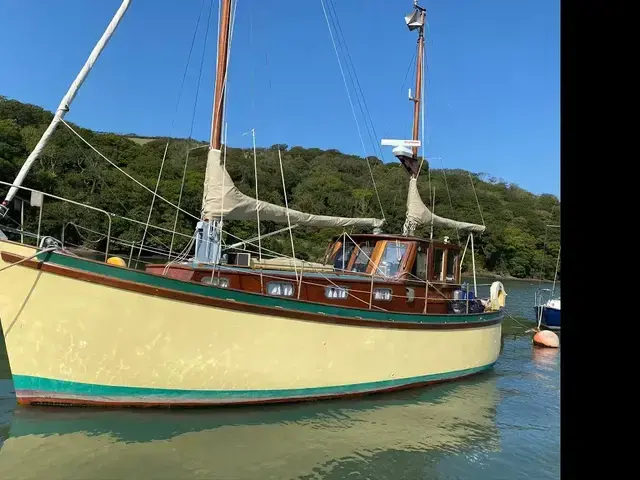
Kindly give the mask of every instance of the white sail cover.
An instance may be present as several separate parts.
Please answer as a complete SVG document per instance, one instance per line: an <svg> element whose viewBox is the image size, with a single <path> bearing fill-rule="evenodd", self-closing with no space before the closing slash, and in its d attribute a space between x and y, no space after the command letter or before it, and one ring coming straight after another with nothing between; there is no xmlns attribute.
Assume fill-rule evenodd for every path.
<svg viewBox="0 0 640 480"><path fill-rule="evenodd" d="M413 177L410 179L407 203L407 221L417 224L431 225L432 224L436 227L452 228L464 231L475 232L481 233L485 230L486 226L470 223L457 221L439 216L432 213L423 202L420 196L417 186L417 178Z"/></svg>
<svg viewBox="0 0 640 480"><path fill-rule="evenodd" d="M205 220L210 220L221 217L231 220L257 220L256 212L259 211L261 221L269 221L287 223L287 208L263 201L259 201L242 193L235 185L228 173L220 163L221 150L209 149L205 176L202 215ZM358 226L379 228L385 221L374 218L349 218L310 214L290 209L288 211L291 224L319 227L337 227Z"/></svg>

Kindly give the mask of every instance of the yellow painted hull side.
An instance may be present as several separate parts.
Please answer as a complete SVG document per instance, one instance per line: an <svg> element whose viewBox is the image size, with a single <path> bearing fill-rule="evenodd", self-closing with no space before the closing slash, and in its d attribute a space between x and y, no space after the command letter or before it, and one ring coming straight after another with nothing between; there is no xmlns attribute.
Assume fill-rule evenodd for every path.
<svg viewBox="0 0 640 480"><path fill-rule="evenodd" d="M18 399L28 403L30 398L70 399L115 403L230 403L311 398L380 390L458 377L490 367L497 359L500 349L501 324L459 329L397 329L318 322L238 311L145 294L90 282L14 264L0 273L0 316ZM0 249L22 256L33 255L35 249L1 241ZM0 269L11 265L0 260Z"/></svg>

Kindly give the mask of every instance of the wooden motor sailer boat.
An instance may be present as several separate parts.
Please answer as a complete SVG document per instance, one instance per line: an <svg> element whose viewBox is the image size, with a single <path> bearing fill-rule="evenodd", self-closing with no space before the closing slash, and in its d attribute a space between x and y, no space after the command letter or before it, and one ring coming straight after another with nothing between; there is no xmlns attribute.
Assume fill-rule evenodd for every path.
<svg viewBox="0 0 640 480"><path fill-rule="evenodd" d="M393 390L458 378L490 369L499 355L505 293L500 282L493 283L489 299L478 299L461 284L461 246L413 236L417 225L455 228L469 233L473 258L473 235L486 227L434 215L422 201L416 184L421 164L417 155L423 67L425 10L416 4L406 20L410 30L418 31L418 54L413 139L409 141L386 141L410 174L406 221L402 235L382 233L383 220L372 218L348 218L309 214L251 198L239 191L222 163L221 139L232 10L231 0L222 0L212 129L205 178L202 214L193 238L194 254L190 259L146 266L144 271L129 268L124 260L108 255L110 227L103 262L80 257L66 250L60 242L48 236L36 246L0 239L0 315L18 402L24 404L102 405L137 406L162 405L176 406L276 402L327 398ZM314 227L366 227L375 230L369 234L342 234L332 240L323 262L313 263L291 258L265 259L223 248L223 221L235 219L279 222ZM17 190L32 190L21 186L27 172L55 129L62 120L81 84L128 8L131 0L125 0L59 107L52 122L11 186L3 204L5 215ZM113 215L88 205L88 209L105 213L110 223ZM36 192L63 201L76 202Z"/></svg>

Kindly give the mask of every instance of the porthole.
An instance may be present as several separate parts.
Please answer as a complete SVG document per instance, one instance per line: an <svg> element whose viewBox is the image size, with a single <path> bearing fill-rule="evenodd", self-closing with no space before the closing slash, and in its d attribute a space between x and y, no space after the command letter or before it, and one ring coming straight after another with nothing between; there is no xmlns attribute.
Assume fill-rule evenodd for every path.
<svg viewBox="0 0 640 480"><path fill-rule="evenodd" d="M291 283L287 282L269 282L267 285L267 292L269 295L291 297L294 293L294 287Z"/></svg>
<svg viewBox="0 0 640 480"><path fill-rule="evenodd" d="M348 288L344 287L331 286L327 286L325 289L325 297L332 299L346 299L348 296Z"/></svg>

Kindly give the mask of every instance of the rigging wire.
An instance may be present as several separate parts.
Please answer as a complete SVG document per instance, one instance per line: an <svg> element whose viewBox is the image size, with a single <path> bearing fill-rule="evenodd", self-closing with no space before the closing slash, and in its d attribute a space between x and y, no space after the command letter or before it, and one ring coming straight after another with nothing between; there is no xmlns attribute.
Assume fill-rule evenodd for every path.
<svg viewBox="0 0 640 480"><path fill-rule="evenodd" d="M427 43L427 39L431 40L431 37L427 35L426 29L427 31L430 25L426 21L425 30L425 42L423 62L423 79L426 77L427 87L431 87L429 67L429 58L426 54ZM424 139L428 144L429 138L429 133L428 116L425 115L423 121L425 133L424 134ZM423 84L423 93L424 103L427 103L428 92L428 88L424 88L424 82Z"/></svg>
<svg viewBox="0 0 640 480"><path fill-rule="evenodd" d="M545 266L547 242L547 235L548 229L549 228L545 227L545 234L543 244L543 252L541 262L541 270L538 285L540 285L544 279L545 273Z"/></svg>
<svg viewBox="0 0 640 480"><path fill-rule="evenodd" d="M8 219L14 223L16 225L22 229L23 227L19 222L8 215L5 215L1 220Z"/></svg>
<svg viewBox="0 0 640 480"><path fill-rule="evenodd" d="M297 282L302 280L302 271L300 272L300 276L299 278L298 269L295 260L296 260L295 247L293 234L289 211L288 197L286 187L283 164L282 151L278 143L277 149L279 165L281 176L284 200L287 218L288 230L292 252L291 256L294 260L293 264L296 281ZM275 97L272 86L267 50L265 48L265 59L266 77L269 88L269 94L273 97ZM253 46L251 39L253 38L253 22L251 20L251 29L250 42ZM252 82L252 96L255 94ZM279 102L276 99L276 106ZM252 81L254 72L252 71ZM254 99L252 98L252 106ZM301 292L298 289L298 294Z"/></svg>
<svg viewBox="0 0 640 480"><path fill-rule="evenodd" d="M401 93L404 92L405 87L409 73L414 70L414 62L416 61L417 57L417 47L413 54L405 75L402 85L401 90L400 88Z"/></svg>
<svg viewBox="0 0 640 480"><path fill-rule="evenodd" d="M68 123L63 119L60 121L73 133L96 153L114 167L118 171L150 193L175 208L178 208L182 212L199 221L200 219L193 214L179 207L162 196L156 193L120 167L116 163L109 159L84 138Z"/></svg>
<svg viewBox="0 0 640 480"><path fill-rule="evenodd" d="M381 201L370 164L367 158L367 153L362 134L353 103L342 64L331 27L324 0L320 0L334 50L337 58L340 71L344 82L347 95L355 121L357 130L361 143L364 152L364 156L370 173L374 189L379 205L383 219L386 219Z"/></svg>
<svg viewBox="0 0 640 480"><path fill-rule="evenodd" d="M224 201L225 195L223 195L221 199L221 214L219 223L219 227L218 238L221 244L220 253L222 252L223 235L224 217ZM223 152L223 171L227 172L226 171L227 152L228 138L228 125L229 124L225 123L223 138L224 143ZM223 175L222 180L222 191L225 192L225 183L226 175ZM216 270L214 265L211 278L212 282ZM218 278L220 274L220 269L218 269Z"/></svg>
<svg viewBox="0 0 640 480"><path fill-rule="evenodd" d="M190 65L196 38L200 23L205 2L205 0L202 0L198 15L196 24L194 29L184 70L182 77L175 109L171 125L169 137L166 144L156 182L154 194L152 198L147 221L140 244L140 247L137 258L139 259L141 254L151 218L155 202L156 196L160 183L168 151L169 145L171 141L171 135L173 134L180 104L188 71L189 65Z"/></svg>
<svg viewBox="0 0 640 480"><path fill-rule="evenodd" d="M483 216L482 210L479 201L478 197L471 173L472 172L467 172L469 176L472 187L475 197L482 222L483 226L487 227L486 226Z"/></svg>
<svg viewBox="0 0 640 480"><path fill-rule="evenodd" d="M417 45L414 51L410 62L405 75L401 89L401 91L404 91L409 73L415 74L417 64L416 66L418 47L417 49ZM406 131L412 133L411 123L413 118L407 115L403 126ZM391 119L389 123L388 131L391 131Z"/></svg>
<svg viewBox="0 0 640 480"><path fill-rule="evenodd" d="M102 184L121 207L126 215L131 215L129 210L120 199L120 196L115 193L111 188L105 177L102 174L99 169L95 168L95 172ZM69 136L74 142L86 160L89 161L90 157L82 147L75 136L71 132L67 132ZM147 232L147 235L158 242L161 245L165 246L159 237L150 232ZM143 222L139 221L140 225L144 225ZM127 219L125 216L121 218ZM149 225L154 227L154 225Z"/></svg>
<svg viewBox="0 0 640 480"><path fill-rule="evenodd" d="M442 158L440 158L445 184L451 210L452 214L454 211L452 201L452 197L451 197L446 174L446 170L443 163ZM460 246L461 242L459 230L456 226L456 234L458 239L458 243Z"/></svg>
<svg viewBox="0 0 640 480"><path fill-rule="evenodd" d="M551 295L553 296L555 292L556 285L559 267L560 267L560 260L561 246L559 246L557 259L556 264L556 266L554 276L552 291Z"/></svg>
<svg viewBox="0 0 640 480"><path fill-rule="evenodd" d="M199 70L198 78L195 91L195 95L189 132L188 140L192 140L195 121L195 116L198 102L204 62L209 35L210 22L213 5L214 0L210 1L209 9L204 36L204 41ZM200 148L202 147L189 148L187 143L187 149L183 171L178 201L177 205L180 206L183 194L190 152L196 148ZM170 255L173 247L179 214L179 209L176 209L172 238L170 246ZM204 5L204 0L201 7Z"/></svg>
<svg viewBox="0 0 640 480"><path fill-rule="evenodd" d="M374 151L380 155L380 159L383 160L384 156L374 124L365 99L364 94L355 69L354 63L347 45L335 7L333 0L327 0L327 3L329 15L334 25L334 29L338 45L342 49L346 67L356 98L365 126Z"/></svg>
<svg viewBox="0 0 640 480"><path fill-rule="evenodd" d="M258 249L259 261L262 262L262 248L261 237L260 210L258 190L258 181L257 158L256 144L255 133L255 129L251 129L253 150L254 170L255 182L256 206L257 226L258 238ZM261 293L264 289L262 271L262 267L260 271Z"/></svg>
<svg viewBox="0 0 640 480"><path fill-rule="evenodd" d="M426 91L424 87L426 57L425 50L425 39L423 34L423 46L421 64L422 69L421 76L421 96L420 100L421 120L421 144L422 158L420 166L418 170L418 177L419 175L425 160L426 156L425 152L426 148L425 141L425 117ZM432 204L431 202L432 212L435 211L435 187L432 188L431 173L431 168L428 166L427 170L429 187L430 193L433 189ZM430 229L430 238L433 239L433 222Z"/></svg>
<svg viewBox="0 0 640 480"><path fill-rule="evenodd" d="M295 253L294 242L291 224L289 212L287 193L286 188L283 167L282 157L280 148L278 147L279 164L281 176L282 181L283 193L285 204L287 219L289 233L292 251L292 256L295 260ZM296 281L298 281L298 273L297 268L294 260L294 266Z"/></svg>

